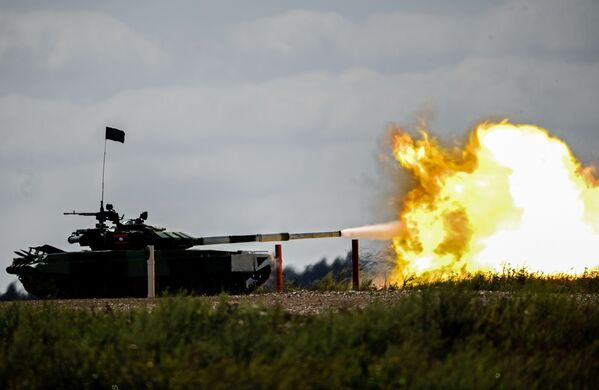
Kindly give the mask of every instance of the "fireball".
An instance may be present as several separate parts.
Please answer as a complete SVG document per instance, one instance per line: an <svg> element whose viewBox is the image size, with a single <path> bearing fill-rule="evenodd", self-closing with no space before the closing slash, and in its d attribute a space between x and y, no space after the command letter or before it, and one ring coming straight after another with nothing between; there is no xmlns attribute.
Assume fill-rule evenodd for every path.
<svg viewBox="0 0 599 390"><path fill-rule="evenodd" d="M499 123L484 123L476 126L463 148L444 149L436 139L423 131L417 140L400 129L394 129L392 151L397 162L410 173L414 184L404 200L398 213L398 219L404 227L391 241L397 258L392 280L399 281L408 275L436 278L446 275L457 275L482 271L501 271L506 268L525 269L531 272L558 273L575 275L599 267L599 184L593 168L582 166L565 143L538 126L512 124L505 121Z"/></svg>

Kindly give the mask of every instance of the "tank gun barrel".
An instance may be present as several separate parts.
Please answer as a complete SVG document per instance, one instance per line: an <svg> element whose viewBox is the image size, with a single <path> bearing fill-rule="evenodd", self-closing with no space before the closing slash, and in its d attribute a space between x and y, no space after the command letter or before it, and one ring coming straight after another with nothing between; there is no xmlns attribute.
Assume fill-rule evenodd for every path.
<svg viewBox="0 0 599 390"><path fill-rule="evenodd" d="M260 242L268 242L285 241L302 239L325 238L341 237L341 231L330 231L326 232L293 233L280 233L266 234L244 235L220 236L205 237L201 237L193 239L194 245L207 245L226 244L237 243Z"/></svg>

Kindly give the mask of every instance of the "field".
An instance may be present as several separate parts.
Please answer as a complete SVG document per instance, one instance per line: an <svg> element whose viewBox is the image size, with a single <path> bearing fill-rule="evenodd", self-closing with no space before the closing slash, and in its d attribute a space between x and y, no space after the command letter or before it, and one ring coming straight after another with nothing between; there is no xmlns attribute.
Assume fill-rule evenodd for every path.
<svg viewBox="0 0 599 390"><path fill-rule="evenodd" d="M515 272L502 275L475 275L467 279L424 283L413 281L401 287L356 292L348 291L346 283L323 281L312 290L292 290L277 294L266 292L249 296L188 297L174 296L155 299L4 302L0 306L0 388L7 388L301 388L570 388L574 389L595 388L599 368L599 277L593 273L582 278L556 277L550 278Z"/></svg>

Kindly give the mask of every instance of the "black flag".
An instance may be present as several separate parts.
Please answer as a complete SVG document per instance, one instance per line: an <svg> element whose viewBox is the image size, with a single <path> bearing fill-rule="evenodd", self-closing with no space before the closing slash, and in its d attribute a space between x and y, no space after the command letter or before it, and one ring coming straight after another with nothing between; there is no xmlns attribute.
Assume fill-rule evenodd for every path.
<svg viewBox="0 0 599 390"><path fill-rule="evenodd" d="M111 140L119 142L124 143L125 137L125 132L116 128L106 127L106 133L105 137L107 140Z"/></svg>

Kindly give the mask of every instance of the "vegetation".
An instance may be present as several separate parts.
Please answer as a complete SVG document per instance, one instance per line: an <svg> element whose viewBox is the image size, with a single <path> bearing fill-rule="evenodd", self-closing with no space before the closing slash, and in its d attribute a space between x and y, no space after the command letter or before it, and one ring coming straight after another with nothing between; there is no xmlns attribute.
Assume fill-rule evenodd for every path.
<svg viewBox="0 0 599 390"><path fill-rule="evenodd" d="M535 292L562 293L580 293L599 294L599 270L590 270L579 276L573 276L564 274L551 275L519 269L506 268L500 273L491 272L452 274L445 274L440 277L427 275L419 277L411 275L406 275L402 283L394 283L385 285L383 289L408 291L416 289L439 288L448 288L473 291ZM301 288L322 291L345 291L351 289L351 252L345 258L337 257L331 264L324 258L315 264L309 265L300 272L291 267L285 267L283 272L285 288L291 290ZM382 271L376 267L382 265L373 259L376 255L370 254L361 257L361 269L362 289L370 290L375 288L373 281L373 276ZM273 291L275 287L274 276L269 281L261 291Z"/></svg>
<svg viewBox="0 0 599 390"><path fill-rule="evenodd" d="M214 309L203 299L182 296L159 298L155 306L119 310L75 308L51 302L13 302L0 305L0 388L241 388L528 388L591 388L595 386L599 367L599 309L597 296L592 294L553 293L553 287L535 292L528 288L519 288L510 293L482 294L475 290L482 284L486 287L495 280L486 276L479 281L432 284L398 295L399 299L392 305L373 304L363 309L345 310L312 316L291 315L278 307L264 307L250 304L232 305L225 295ZM500 280L498 290L506 291L507 285ZM532 280L521 285L532 286L537 282ZM578 286L579 282L571 281L570 286ZM596 289L596 275L591 284Z"/></svg>
<svg viewBox="0 0 599 390"><path fill-rule="evenodd" d="M17 281L12 281L8 286L5 292L0 294L0 301L28 300L35 299L35 297L31 295L24 291L20 290L17 286Z"/></svg>
<svg viewBox="0 0 599 390"><path fill-rule="evenodd" d="M341 257L337 257L334 261L329 264L326 258L321 259L319 262L306 266L303 271L299 272L292 267L285 267L283 273L285 284L298 288L312 288L317 284L326 279L333 281L338 284L351 280L351 251L345 258Z"/></svg>
<svg viewBox="0 0 599 390"><path fill-rule="evenodd" d="M490 272L460 275L446 275L442 278L433 279L429 278L408 277L401 286L390 286L390 288L415 289L422 288L451 288L463 290L478 291L528 292L535 293L576 293L599 294L599 271L588 271L579 276L573 276L564 274L548 275L541 273L529 272L525 269L504 269L502 273L496 273Z"/></svg>

